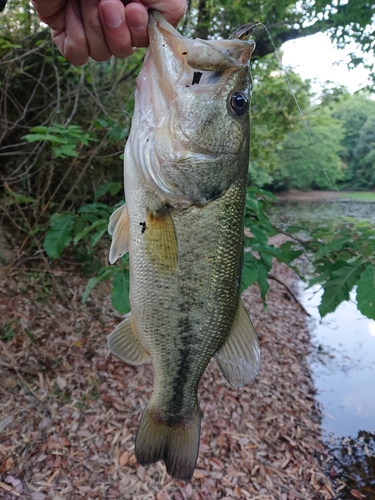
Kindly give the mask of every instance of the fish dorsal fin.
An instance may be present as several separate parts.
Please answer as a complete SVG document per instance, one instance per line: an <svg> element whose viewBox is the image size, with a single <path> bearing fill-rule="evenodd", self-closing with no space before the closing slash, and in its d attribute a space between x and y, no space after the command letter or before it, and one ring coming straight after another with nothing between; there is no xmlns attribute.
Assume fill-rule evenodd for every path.
<svg viewBox="0 0 375 500"><path fill-rule="evenodd" d="M116 209L109 219L108 231L111 236L112 234L112 239L109 256L109 262L112 264L129 251L129 217L127 208L125 203L124 205Z"/></svg>
<svg viewBox="0 0 375 500"><path fill-rule="evenodd" d="M125 316L125 318L113 331L108 338L108 347L114 354L127 363L134 365L140 365L145 363L149 359L149 355L141 345L131 313L130 313Z"/></svg>
<svg viewBox="0 0 375 500"><path fill-rule="evenodd" d="M169 273L174 272L177 266L178 255L178 251L176 231L173 219L167 207L163 207L155 212L147 212L145 224L142 229L144 233L145 241L146 255L155 268L162 273Z"/></svg>
<svg viewBox="0 0 375 500"><path fill-rule="evenodd" d="M241 300L240 300L232 328L229 336L221 348L215 353L215 357L221 371L230 384L235 387L240 387L254 380L258 373L260 368L260 350L256 332L247 312Z"/></svg>

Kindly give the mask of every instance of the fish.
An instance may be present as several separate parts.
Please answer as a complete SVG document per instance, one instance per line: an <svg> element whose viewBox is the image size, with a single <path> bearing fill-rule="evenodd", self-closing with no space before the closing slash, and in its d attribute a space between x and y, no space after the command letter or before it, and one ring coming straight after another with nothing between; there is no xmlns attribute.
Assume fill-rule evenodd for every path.
<svg viewBox="0 0 375 500"><path fill-rule="evenodd" d="M232 386L240 387L254 380L260 368L260 350L256 332L240 297L240 285L244 254L244 215L249 157L249 105L251 90L249 62L255 43L245 39L241 29L241 37L227 40L204 40L185 37L167 22L159 11L150 10L148 23L149 47L135 87L135 106L130 134L125 147L124 160L125 203L110 216L108 230L112 237L109 259L112 264L129 251L130 300L131 311L109 336L108 347L119 358L133 366L152 361L154 376L153 393L141 417L135 440L135 455L138 463L145 466L162 460L172 478L188 481L193 475L199 451L201 413L197 393L200 380L211 358L215 358L222 373Z"/></svg>

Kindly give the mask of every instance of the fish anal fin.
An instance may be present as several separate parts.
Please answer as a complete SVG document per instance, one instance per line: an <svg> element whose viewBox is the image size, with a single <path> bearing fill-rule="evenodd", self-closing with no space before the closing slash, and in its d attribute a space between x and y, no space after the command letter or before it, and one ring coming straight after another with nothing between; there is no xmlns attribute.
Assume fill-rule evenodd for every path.
<svg viewBox="0 0 375 500"><path fill-rule="evenodd" d="M148 361L149 355L141 345L131 313L130 313L125 316L125 318L114 330L108 337L108 347L114 354L127 363L134 365L141 365Z"/></svg>
<svg viewBox="0 0 375 500"><path fill-rule="evenodd" d="M129 251L129 217L127 208L126 204L117 209L111 216L109 221L108 230L109 234L112 234L112 239L109 256L109 262L112 264Z"/></svg>
<svg viewBox="0 0 375 500"><path fill-rule="evenodd" d="M163 460L167 471L173 478L188 481L193 476L199 450L200 428L200 414L198 409L195 415L190 418L182 419L180 423L169 424L165 419L161 418L159 412L152 409L149 405L143 412L137 433L135 443L135 455L138 462L143 466Z"/></svg>
<svg viewBox="0 0 375 500"><path fill-rule="evenodd" d="M147 212L144 231L146 254L148 258L158 271L165 273L174 272L177 266L178 252L177 239L175 227L173 219L167 207L164 207L156 212Z"/></svg>
<svg viewBox="0 0 375 500"><path fill-rule="evenodd" d="M259 344L256 332L247 312L241 300L240 300L230 334L223 345L215 354L215 358L223 375L233 387L240 387L254 380L259 372L260 366L260 351Z"/></svg>

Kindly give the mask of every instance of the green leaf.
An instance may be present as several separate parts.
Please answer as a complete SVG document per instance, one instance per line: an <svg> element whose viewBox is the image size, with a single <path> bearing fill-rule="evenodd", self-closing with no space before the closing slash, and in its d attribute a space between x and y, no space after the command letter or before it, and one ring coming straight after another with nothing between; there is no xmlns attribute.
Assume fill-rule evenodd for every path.
<svg viewBox="0 0 375 500"><path fill-rule="evenodd" d="M269 289L268 276L268 269L265 267L259 264L258 269L258 283L260 288L261 296L261 297L264 303L266 300L266 295Z"/></svg>
<svg viewBox="0 0 375 500"><path fill-rule="evenodd" d="M357 306L360 312L364 315L371 319L375 319L375 266L369 265L363 272L357 284L357 292L356 296L357 300Z"/></svg>
<svg viewBox="0 0 375 500"><path fill-rule="evenodd" d="M103 216L103 213L108 214L109 217L112 213L114 209L106 204L105 204L97 202L97 203L88 204L83 206L79 208L78 213L82 214L85 213L90 213L95 214L101 217Z"/></svg>
<svg viewBox="0 0 375 500"><path fill-rule="evenodd" d="M333 271L323 287L324 291L321 302L319 306L319 311L322 317L329 313L334 311L341 302L349 300L349 294L361 274L363 260L358 260L353 263L347 263L337 270Z"/></svg>
<svg viewBox="0 0 375 500"><path fill-rule="evenodd" d="M56 144L61 144L66 142L66 141L51 134L45 133L41 133L36 134L28 134L22 137L24 139L28 142L30 143L40 141L49 141Z"/></svg>
<svg viewBox="0 0 375 500"><path fill-rule="evenodd" d="M122 188L122 183L116 182L109 182L104 184L95 191L94 198L96 202L101 196L102 196L108 192L113 196L117 194Z"/></svg>
<svg viewBox="0 0 375 500"><path fill-rule="evenodd" d="M108 221L103 221L103 225L101 229L99 231L99 227L98 229L91 237L90 244L92 249L100 240L104 235L107 235L108 223Z"/></svg>
<svg viewBox="0 0 375 500"><path fill-rule="evenodd" d="M279 250L283 259L285 263L289 264L295 260L297 258L303 253L303 250L297 250L293 248L294 243L290 241L287 241L279 246Z"/></svg>
<svg viewBox="0 0 375 500"><path fill-rule="evenodd" d="M241 293L251 286L251 285L255 283L258 278L258 268L257 270L258 263L256 258L249 252L245 252L244 257L244 264L242 272L241 285Z"/></svg>
<svg viewBox="0 0 375 500"><path fill-rule="evenodd" d="M118 271L113 281L112 285L112 289L111 298L113 307L120 313L125 314L130 311L129 292L129 273L128 269L121 269L117 268Z"/></svg>
<svg viewBox="0 0 375 500"><path fill-rule="evenodd" d="M50 228L46 234L44 241L44 248L51 259L55 259L60 256L64 248L68 246L72 239L72 228L76 217L72 214L54 214L53 219L51 217Z"/></svg>
<svg viewBox="0 0 375 500"><path fill-rule="evenodd" d="M107 266L102 268L98 276L91 278L88 282L82 296L82 303L85 303L87 299L91 292L98 283L105 280L109 279L117 272L117 268L113 267L107 267Z"/></svg>
<svg viewBox="0 0 375 500"><path fill-rule="evenodd" d="M53 148L53 152L56 157L63 157L61 158L68 157L75 157L79 156L75 149L75 145L71 144L65 144L65 145Z"/></svg>
<svg viewBox="0 0 375 500"><path fill-rule="evenodd" d="M347 244L348 244L348 239L344 237L345 238L339 238L334 240L329 243L322 246L315 255L316 258L319 258L323 256L328 254L328 253L340 250Z"/></svg>
<svg viewBox="0 0 375 500"><path fill-rule="evenodd" d="M97 220L89 226L87 226L80 232L74 237L74 245L75 245L82 239L86 237L89 233L95 229L96 229L97 232L102 233L104 228L105 231L106 229L108 224L108 220Z"/></svg>
<svg viewBox="0 0 375 500"><path fill-rule="evenodd" d="M118 127L110 127L108 131L107 136L110 141L114 142L118 142L123 140L126 136L128 132L128 128Z"/></svg>
<svg viewBox="0 0 375 500"><path fill-rule="evenodd" d="M252 226L251 229L252 234L253 232L254 238L257 242L257 243L266 244L267 244L268 240L268 236L265 231L256 226Z"/></svg>

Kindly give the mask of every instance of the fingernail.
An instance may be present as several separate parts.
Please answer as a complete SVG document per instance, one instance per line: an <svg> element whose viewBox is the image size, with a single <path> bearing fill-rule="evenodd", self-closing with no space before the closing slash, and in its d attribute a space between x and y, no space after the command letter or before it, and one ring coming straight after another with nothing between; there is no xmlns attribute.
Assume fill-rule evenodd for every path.
<svg viewBox="0 0 375 500"><path fill-rule="evenodd" d="M122 13L120 8L117 4L112 2L109 2L102 6L102 13L105 23L110 27L114 28L119 27L122 23L123 19L122 17Z"/></svg>

